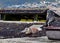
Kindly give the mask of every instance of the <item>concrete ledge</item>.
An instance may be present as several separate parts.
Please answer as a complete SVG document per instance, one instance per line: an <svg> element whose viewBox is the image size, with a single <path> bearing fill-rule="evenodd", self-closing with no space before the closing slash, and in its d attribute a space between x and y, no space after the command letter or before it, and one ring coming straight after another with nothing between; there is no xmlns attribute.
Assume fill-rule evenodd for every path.
<svg viewBox="0 0 60 43"><path fill-rule="evenodd" d="M46 34L48 38L56 39L60 39L60 31L46 31Z"/></svg>

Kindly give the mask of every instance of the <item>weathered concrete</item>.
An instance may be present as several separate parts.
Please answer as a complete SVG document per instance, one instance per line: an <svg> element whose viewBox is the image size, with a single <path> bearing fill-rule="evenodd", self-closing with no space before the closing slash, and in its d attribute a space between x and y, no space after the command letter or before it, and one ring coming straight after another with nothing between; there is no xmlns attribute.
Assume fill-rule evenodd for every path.
<svg viewBox="0 0 60 43"><path fill-rule="evenodd" d="M50 38L55 39L60 39L60 31L46 31L46 35Z"/></svg>
<svg viewBox="0 0 60 43"><path fill-rule="evenodd" d="M45 36L43 37L35 37L37 38L30 37L18 38L5 39L0 39L0 43L60 43L60 41L54 40L47 40L49 39Z"/></svg>

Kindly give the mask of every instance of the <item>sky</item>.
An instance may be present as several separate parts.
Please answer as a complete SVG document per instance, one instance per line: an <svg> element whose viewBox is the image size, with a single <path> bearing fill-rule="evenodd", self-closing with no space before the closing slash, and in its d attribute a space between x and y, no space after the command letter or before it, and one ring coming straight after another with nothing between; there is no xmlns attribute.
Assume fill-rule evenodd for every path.
<svg viewBox="0 0 60 43"><path fill-rule="evenodd" d="M22 4L26 2L30 3L37 2L37 3L40 2L41 0L0 0L0 7L6 7L6 6L10 6L10 5L19 5L19 4ZM54 0L49 0L49 1L54 1ZM48 1L48 0L47 0Z"/></svg>

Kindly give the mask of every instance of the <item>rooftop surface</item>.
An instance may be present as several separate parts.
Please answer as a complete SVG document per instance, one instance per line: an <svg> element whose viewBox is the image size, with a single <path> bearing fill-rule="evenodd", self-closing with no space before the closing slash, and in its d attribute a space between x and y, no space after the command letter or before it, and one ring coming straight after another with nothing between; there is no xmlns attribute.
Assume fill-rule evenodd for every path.
<svg viewBox="0 0 60 43"><path fill-rule="evenodd" d="M60 7L48 6L49 10L53 11L55 13L60 16Z"/></svg>

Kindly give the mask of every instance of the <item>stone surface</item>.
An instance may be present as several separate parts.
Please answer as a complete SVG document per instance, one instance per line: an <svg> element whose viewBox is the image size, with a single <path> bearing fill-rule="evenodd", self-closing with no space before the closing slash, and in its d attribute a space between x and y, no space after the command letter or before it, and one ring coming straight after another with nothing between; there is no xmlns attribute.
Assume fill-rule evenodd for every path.
<svg viewBox="0 0 60 43"><path fill-rule="evenodd" d="M47 40L49 39L45 36L41 37L34 37L36 38L32 37L26 37L20 38L16 38L4 39L0 39L0 43L60 43L60 41L56 40Z"/></svg>

